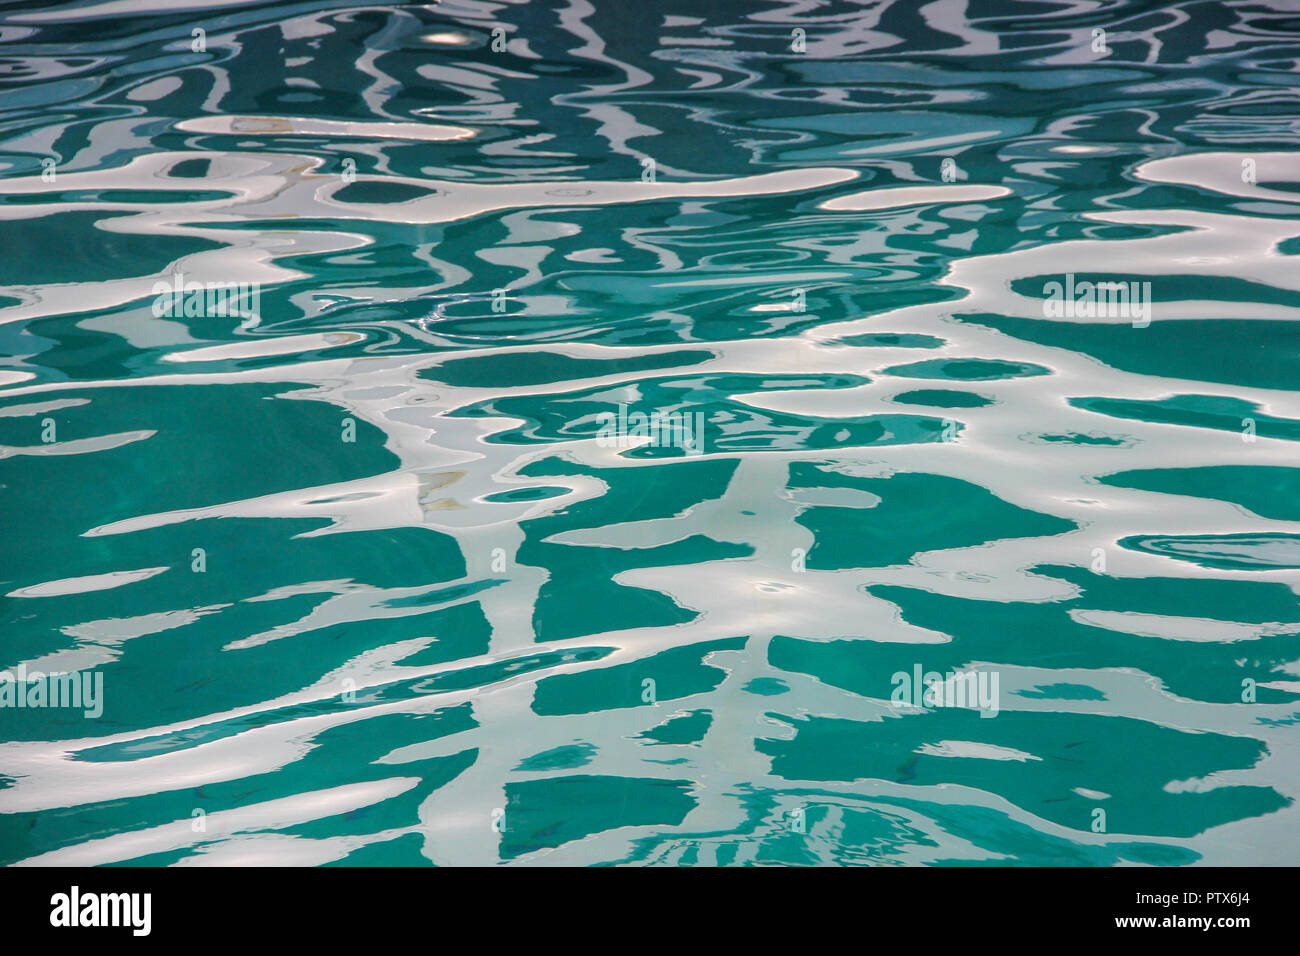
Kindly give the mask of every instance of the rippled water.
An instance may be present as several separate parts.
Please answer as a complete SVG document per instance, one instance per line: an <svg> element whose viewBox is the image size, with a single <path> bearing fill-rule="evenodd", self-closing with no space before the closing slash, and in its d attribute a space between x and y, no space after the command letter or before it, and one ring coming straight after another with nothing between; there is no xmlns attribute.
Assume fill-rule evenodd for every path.
<svg viewBox="0 0 1300 956"><path fill-rule="evenodd" d="M0 9L0 608L9 706L0 707L0 863L203 864L1296 863L1300 634L1299 157L1300 13L1293 1L1165 4L612 2L442 3L432 6L107 0ZM1051 308L1051 282L1149 287L1146 317ZM993 706L897 706L897 692L932 673L981 683ZM215 299L169 314L164 290L175 283L253 283L257 307L224 316ZM102 689L93 708L16 706L61 671ZM699 444L654 434L613 443L602 428L676 412Z"/></svg>

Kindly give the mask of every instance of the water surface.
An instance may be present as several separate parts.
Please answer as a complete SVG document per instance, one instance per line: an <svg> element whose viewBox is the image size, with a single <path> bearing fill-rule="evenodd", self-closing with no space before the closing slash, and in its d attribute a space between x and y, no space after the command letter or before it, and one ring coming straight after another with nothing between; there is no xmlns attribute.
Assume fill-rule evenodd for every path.
<svg viewBox="0 0 1300 956"><path fill-rule="evenodd" d="M1300 12L1286 2L1158 4L549 2L405 4L105 1L7 4L0 13L0 668L102 679L102 710L0 707L0 862L39 864L961 864L1277 864L1297 862L1300 668L1298 91ZM1149 283L1149 316L1048 314L1045 290L1072 281ZM996 708L895 706L895 674L972 674L997 688ZM172 283L245 283L259 298L249 316L159 305ZM645 438L611 446L599 430L621 411L702 423L699 445Z"/></svg>

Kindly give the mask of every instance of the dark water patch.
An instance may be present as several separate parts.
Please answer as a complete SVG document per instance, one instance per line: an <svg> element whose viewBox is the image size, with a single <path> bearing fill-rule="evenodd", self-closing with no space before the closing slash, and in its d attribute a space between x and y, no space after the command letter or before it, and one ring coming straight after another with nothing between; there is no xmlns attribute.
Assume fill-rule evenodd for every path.
<svg viewBox="0 0 1300 956"><path fill-rule="evenodd" d="M934 359L921 362L895 366L882 370L882 374L916 378L949 379L959 381L985 381L1046 375L1051 374L1050 370L1030 363L1018 363L987 359Z"/></svg>

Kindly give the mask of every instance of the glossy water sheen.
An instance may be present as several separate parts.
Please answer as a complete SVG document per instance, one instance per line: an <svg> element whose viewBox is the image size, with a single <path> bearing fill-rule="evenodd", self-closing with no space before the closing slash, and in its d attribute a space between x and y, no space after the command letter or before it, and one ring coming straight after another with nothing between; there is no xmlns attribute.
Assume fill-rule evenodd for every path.
<svg viewBox="0 0 1300 956"><path fill-rule="evenodd" d="M1300 676L1299 245L1296 84L1300 15L1289 2L1162 4L547 2L402 6L104 1L0 10L0 523L0 667L101 673L105 712L0 709L0 862L95 864L1129 864L1296 863ZM1066 274L1152 283L1154 322L1045 318L1042 286ZM197 281L262 283L261 320L154 317L152 284L178 271ZM916 669L998 675L1000 712L892 707L892 674ZM669 446L603 447L595 416L619 407L704 414L704 455ZM1096 27L1108 29L1109 55L1091 50Z"/></svg>

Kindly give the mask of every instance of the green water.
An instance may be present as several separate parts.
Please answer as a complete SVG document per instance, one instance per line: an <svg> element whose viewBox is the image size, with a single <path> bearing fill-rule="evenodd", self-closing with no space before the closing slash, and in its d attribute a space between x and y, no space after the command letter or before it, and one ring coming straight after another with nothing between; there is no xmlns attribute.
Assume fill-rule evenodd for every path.
<svg viewBox="0 0 1300 956"><path fill-rule="evenodd" d="M443 3L430 7L327 3L175 5L147 1L7 4L0 14L0 612L0 823L0 863L96 865L1108 865L1296 864L1300 753L1299 268L1296 78L1300 14L1287 4L1117 3L1095 9L1000 3ZM1134 289L1126 307L1053 309L1049 288L1067 279ZM81 707L48 704L49 673L75 674Z"/></svg>

